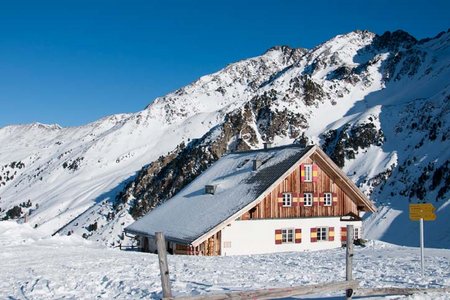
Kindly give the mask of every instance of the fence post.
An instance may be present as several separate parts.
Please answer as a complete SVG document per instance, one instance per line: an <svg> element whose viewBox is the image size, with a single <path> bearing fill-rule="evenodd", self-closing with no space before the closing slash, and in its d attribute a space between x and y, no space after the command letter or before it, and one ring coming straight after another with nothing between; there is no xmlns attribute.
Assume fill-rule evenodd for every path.
<svg viewBox="0 0 450 300"><path fill-rule="evenodd" d="M168 267L167 256L165 240L164 236L162 232L156 232L155 237L156 235L156 241L158 254L159 266L160 268L161 282L163 294L163 298L172 298L172 296L170 284L169 272Z"/></svg>
<svg viewBox="0 0 450 300"><path fill-rule="evenodd" d="M353 280L352 275L352 271L353 251L354 229L354 225L347 225L347 230L346 251L346 281L350 281ZM346 298L347 300L352 299L353 291L353 289L347 289L346 292Z"/></svg>

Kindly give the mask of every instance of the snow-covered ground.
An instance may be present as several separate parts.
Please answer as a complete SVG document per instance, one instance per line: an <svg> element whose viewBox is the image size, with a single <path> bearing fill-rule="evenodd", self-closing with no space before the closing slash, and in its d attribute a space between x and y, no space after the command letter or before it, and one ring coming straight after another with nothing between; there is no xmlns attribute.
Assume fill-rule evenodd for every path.
<svg viewBox="0 0 450 300"><path fill-rule="evenodd" d="M161 290L158 264L156 255L105 248L76 236L59 236L51 237L41 229L32 229L28 224L17 224L13 222L0 222L0 241L2 248L0 255L0 299L99 299L152 299L161 297ZM203 294L263 288L305 285L345 279L345 249L335 249L326 251L246 256L222 257L202 257L168 256L174 296ZM372 240L366 248L356 247L354 262L354 277L365 287L450 287L450 250L438 249L426 249L426 274L424 278L420 277L420 265L419 250L415 248L397 246ZM390 297L396 299L450 299L450 294L424 294L407 297ZM337 295L316 295L311 298L339 299Z"/></svg>

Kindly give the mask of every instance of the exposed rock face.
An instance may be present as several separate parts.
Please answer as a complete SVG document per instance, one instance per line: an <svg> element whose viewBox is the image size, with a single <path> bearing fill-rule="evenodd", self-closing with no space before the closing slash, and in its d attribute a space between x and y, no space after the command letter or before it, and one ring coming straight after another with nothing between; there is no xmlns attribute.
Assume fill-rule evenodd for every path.
<svg viewBox="0 0 450 300"><path fill-rule="evenodd" d="M398 30L393 32L388 31L380 36L376 36L373 41L373 46L378 49L385 49L391 51L396 51L400 48L408 49L415 45L417 42L416 38L415 38L408 33L402 30Z"/></svg>
<svg viewBox="0 0 450 300"><path fill-rule="evenodd" d="M306 128L306 121L300 114L294 114L286 109L280 112L274 112L270 109L273 103L268 93L254 98L243 107L229 113L224 118L224 123L212 129L200 139L191 141L187 146L181 144L172 152L165 156L161 156L158 160L143 168L139 173L135 180L129 183L123 192L118 195L118 203L126 203L129 199L133 199L130 211L134 218L140 217L159 204L175 194L199 175L228 151L240 151L254 149L264 141L272 141L275 137L284 136L294 139L298 137L301 127ZM258 136L265 137L261 142Z"/></svg>
<svg viewBox="0 0 450 300"><path fill-rule="evenodd" d="M366 123L353 125L351 124L347 123L338 129L329 130L323 134L323 138L324 142L323 147L327 153L340 168L344 167L345 161L354 159L359 150L361 151L373 145L378 146L382 146L384 141L384 137L382 129L377 129L373 123Z"/></svg>

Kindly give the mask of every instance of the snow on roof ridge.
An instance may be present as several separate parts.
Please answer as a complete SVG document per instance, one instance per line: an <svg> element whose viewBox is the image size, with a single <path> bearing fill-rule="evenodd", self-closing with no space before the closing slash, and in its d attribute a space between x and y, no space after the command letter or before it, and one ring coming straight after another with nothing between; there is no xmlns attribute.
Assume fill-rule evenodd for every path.
<svg viewBox="0 0 450 300"><path fill-rule="evenodd" d="M305 149L309 147L311 147L314 145L309 145L305 146L298 144L286 144L288 145L284 145L267 148L254 149L248 150L238 151L227 153L230 154L248 154L256 152L266 152L276 150L282 150L288 148L300 148Z"/></svg>

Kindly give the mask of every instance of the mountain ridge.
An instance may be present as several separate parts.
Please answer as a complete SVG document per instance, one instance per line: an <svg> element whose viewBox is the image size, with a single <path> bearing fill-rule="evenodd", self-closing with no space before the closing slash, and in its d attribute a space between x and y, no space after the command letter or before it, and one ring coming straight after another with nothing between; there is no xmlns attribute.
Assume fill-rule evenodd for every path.
<svg viewBox="0 0 450 300"><path fill-rule="evenodd" d="M11 208L30 200L33 208L23 208L23 212L31 210L30 221L51 231L60 230L60 234L77 234L112 245L123 242L122 227L168 198L188 183L227 151L261 148L263 142L271 142L276 145L313 142L322 146L355 182L380 205L380 212L367 219L368 236L392 241L400 236L396 222L405 210L405 195L397 196L406 190L413 200L425 192L406 183L420 180L426 185L425 194L439 196L442 217L450 214L446 208L445 169L441 169L441 180L433 179L437 170L446 165L448 154L434 150L438 141L441 148L448 149L449 115L448 111L449 33L443 33L425 41L419 41L402 30L378 35L370 32L357 30L328 40L310 50L278 46L272 47L258 57L242 60L157 99L140 112L108 116L83 126L71 127L36 125L29 127L0 127L0 142L8 147L0 149L0 175L10 180L0 180L0 217L4 217ZM436 233L431 239L432 245L450 245L450 240L439 240ZM398 242L410 245L415 237L407 235ZM419 154L429 173L423 176L423 166L417 163ZM383 216L391 218L394 225L385 225ZM403 180L399 168L404 168L409 177ZM412 116L424 116L425 121L415 120ZM400 138L408 142L390 142ZM17 162L26 165L17 170Z"/></svg>

